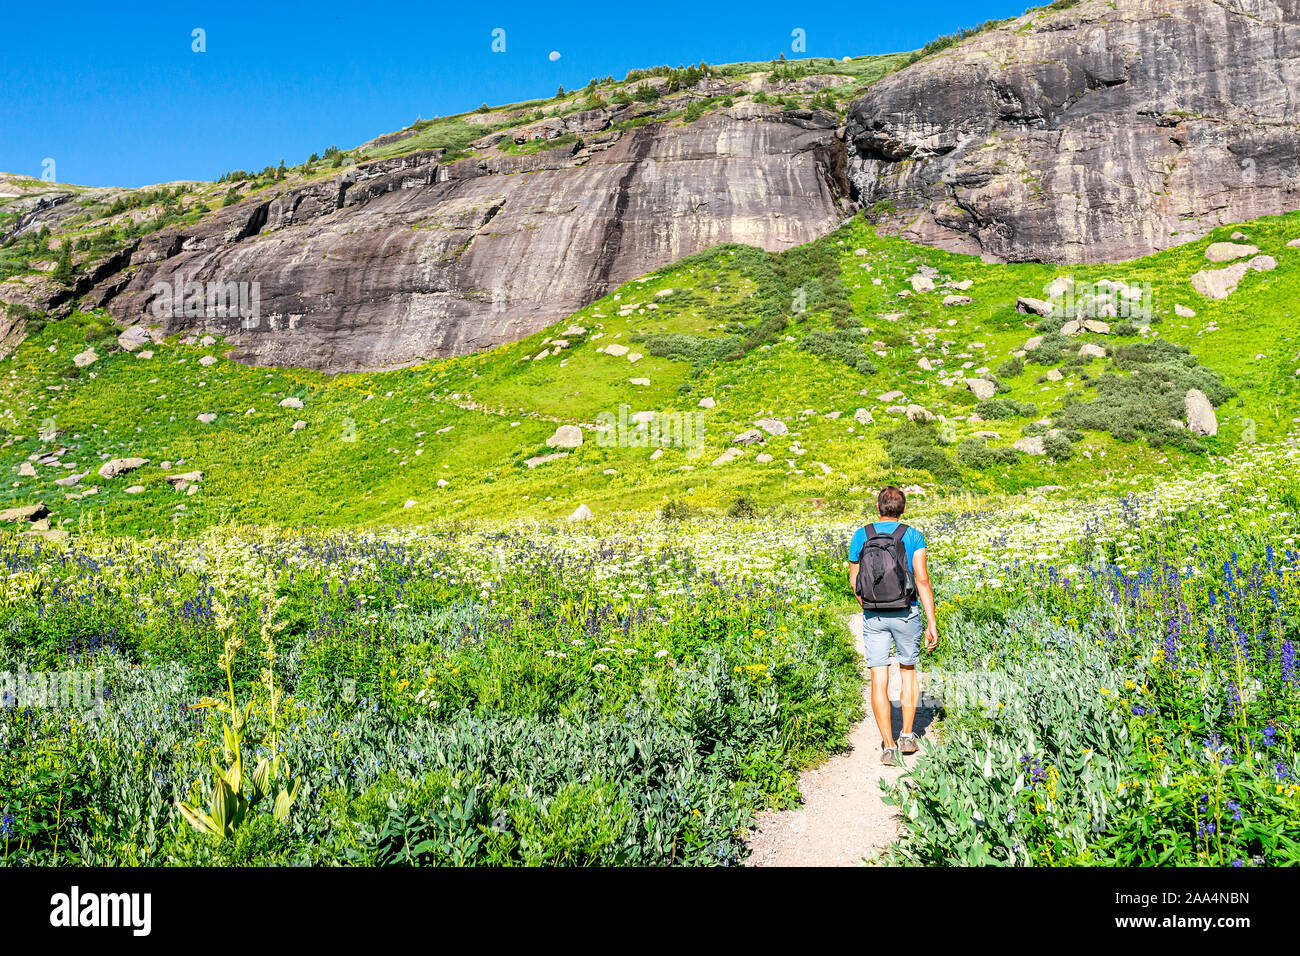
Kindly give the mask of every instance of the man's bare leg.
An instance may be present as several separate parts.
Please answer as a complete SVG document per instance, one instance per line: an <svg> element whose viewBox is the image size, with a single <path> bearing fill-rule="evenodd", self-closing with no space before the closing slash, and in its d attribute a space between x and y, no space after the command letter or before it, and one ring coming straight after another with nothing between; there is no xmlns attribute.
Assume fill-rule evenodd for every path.
<svg viewBox="0 0 1300 956"><path fill-rule="evenodd" d="M883 744L886 749L893 748L895 744L892 732L892 718L890 701L888 695L888 666L870 667L872 710L879 728Z"/></svg>
<svg viewBox="0 0 1300 956"><path fill-rule="evenodd" d="M913 724L919 700L919 683L915 665L900 665L902 717L902 734L909 735L913 732Z"/></svg>

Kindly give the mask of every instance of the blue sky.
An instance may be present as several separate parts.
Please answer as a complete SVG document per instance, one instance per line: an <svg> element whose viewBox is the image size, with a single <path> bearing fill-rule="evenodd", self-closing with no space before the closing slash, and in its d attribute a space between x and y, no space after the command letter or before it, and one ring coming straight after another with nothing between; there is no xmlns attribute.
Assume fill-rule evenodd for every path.
<svg viewBox="0 0 1300 956"><path fill-rule="evenodd" d="M715 63L791 56L792 30L804 30L808 56L840 56L915 49L934 37L987 19L1017 15L1032 5L1024 0L924 0L910 3L795 4L758 1L718 4L664 0L599 4L533 3L283 2L267 4L128 3L117 4L63 2L35 7L0 31L0 170L39 176L45 159L54 159L57 180L82 184L136 186L178 179L212 179L234 168L256 169L284 158L291 165L334 143L345 149L423 118L553 94L608 74L621 78L630 68L704 61ZM505 29L505 53L492 52L492 30ZM192 51L194 29L204 30L206 52Z"/></svg>

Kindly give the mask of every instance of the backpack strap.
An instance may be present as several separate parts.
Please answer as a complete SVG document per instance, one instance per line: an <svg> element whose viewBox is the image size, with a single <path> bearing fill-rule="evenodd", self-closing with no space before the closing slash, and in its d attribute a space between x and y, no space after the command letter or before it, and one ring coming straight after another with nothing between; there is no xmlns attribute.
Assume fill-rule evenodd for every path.
<svg viewBox="0 0 1300 956"><path fill-rule="evenodd" d="M911 530L900 521L891 536L896 541L902 541L903 537L908 530Z"/></svg>

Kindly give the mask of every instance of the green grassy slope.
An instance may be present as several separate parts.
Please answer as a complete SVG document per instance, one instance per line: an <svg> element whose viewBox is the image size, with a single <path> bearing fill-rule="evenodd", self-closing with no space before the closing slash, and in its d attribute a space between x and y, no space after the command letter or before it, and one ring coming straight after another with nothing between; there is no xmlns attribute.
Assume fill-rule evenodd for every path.
<svg viewBox="0 0 1300 956"><path fill-rule="evenodd" d="M206 348L169 341L147 358L112 349L100 316L80 314L47 325L0 364L1 506L45 501L55 527L87 521L118 531L193 530L220 518L299 525L423 522L444 517L564 516L584 502L598 513L645 510L676 499L719 509L744 493L764 508L822 498L827 506L855 506L862 490L887 479L939 492L999 493L1190 469L1248 439L1269 440L1287 432L1300 409L1300 319L1291 306L1300 290L1300 249L1285 244L1300 233L1300 213L1237 226L1279 267L1248 274L1228 300L1207 300L1189 286L1210 241L1227 240L1234 228L1136 262L1106 266L994 265L876 235L860 218L810 245L776 256L743 246L718 247L629 283L548 330L484 353L381 374L326 376L309 371L256 369L225 361L220 342ZM970 464L953 453L977 430L995 431L994 449L1042 429L1037 417L1060 419L1068 401L1090 398L1107 373L1133 374L1113 358L1116 347L1143 341L1138 335L1080 335L1068 347L1094 341L1113 355L1079 363L1027 364L1015 375L995 371L1036 332L1037 317L1015 311L1017 295L1042 296L1043 286L1064 273L1082 282L1106 278L1152 285L1157 338L1185 346L1235 393L1218 407L1220 434L1204 441L1120 440L1105 430L1081 428L1069 460L1045 456ZM601 442L591 425L624 412L663 411L702 415L703 448L667 447ZM976 408L970 389L918 368L920 359L991 369L1005 390L997 398L1035 405L1035 414L982 422L965 420ZM726 465L711 465L739 433L770 415L789 427ZM899 296L922 265L969 286L970 305L944 306L950 288ZM584 426L584 444L564 457L529 469L526 459L555 452L545 442L560 423ZM895 390L946 421L910 429L879 395ZM805 346L818 340L844 343L875 366L872 375ZM151 464L113 480L97 477L102 460L132 455L148 458ZM192 495L174 491L163 475L196 469L206 475ZM101 358L82 370L71 361L90 339ZM56 465L31 464L31 458L65 447ZM584 328L555 353L554 342L571 324ZM53 480L90 471L78 486L60 487ZM853 421L858 407L872 412L872 425ZM1174 315L1175 303L1195 309L1192 319ZM1063 370L1061 382L1043 380L1051 367ZM285 397L300 398L302 409L280 407ZM37 477L19 475L27 461Z"/></svg>

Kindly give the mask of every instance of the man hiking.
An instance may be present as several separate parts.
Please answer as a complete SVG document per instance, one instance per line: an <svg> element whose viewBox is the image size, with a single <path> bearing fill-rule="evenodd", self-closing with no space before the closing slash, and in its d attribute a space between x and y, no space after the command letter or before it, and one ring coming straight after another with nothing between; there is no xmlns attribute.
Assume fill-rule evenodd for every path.
<svg viewBox="0 0 1300 956"><path fill-rule="evenodd" d="M913 754L920 748L912 728L919 697L917 670L923 631L926 650L934 650L938 643L934 599L926 561L926 541L919 531L900 522L906 506L906 496L899 488L891 486L880 491L876 506L881 519L856 531L849 545L849 583L863 610L862 636L870 673L872 708L882 739L882 764L897 767L901 762L900 754ZM896 647L901 679L902 728L897 742L893 739L888 684L891 644ZM920 608L925 612L924 628Z"/></svg>

